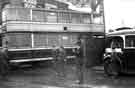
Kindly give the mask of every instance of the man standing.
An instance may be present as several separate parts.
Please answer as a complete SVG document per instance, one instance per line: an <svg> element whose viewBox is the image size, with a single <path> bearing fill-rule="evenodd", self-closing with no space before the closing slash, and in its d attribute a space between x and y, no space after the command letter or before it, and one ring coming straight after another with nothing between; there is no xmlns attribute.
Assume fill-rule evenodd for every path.
<svg viewBox="0 0 135 88"><path fill-rule="evenodd" d="M60 46L58 50L58 58L56 59L58 59L56 63L57 63L57 71L60 76L65 76L65 71L64 73L65 69L65 62L66 56L66 52L63 46Z"/></svg>
<svg viewBox="0 0 135 88"><path fill-rule="evenodd" d="M78 47L75 52L76 54L76 59L77 73L77 77L78 75L77 79L78 77L77 83L81 84L81 82L82 84L84 79L83 78L84 64L84 44L85 42L83 38L81 37L83 36L79 36L78 38L77 45Z"/></svg>
<svg viewBox="0 0 135 88"><path fill-rule="evenodd" d="M57 66L57 62L58 54L58 50L54 44L52 47L52 54L53 60L52 60L54 72L55 70L57 75L57 70L56 72Z"/></svg>
<svg viewBox="0 0 135 88"><path fill-rule="evenodd" d="M6 48L0 48L0 74L2 78L5 78L7 75L9 69L8 56L7 52L8 52Z"/></svg>

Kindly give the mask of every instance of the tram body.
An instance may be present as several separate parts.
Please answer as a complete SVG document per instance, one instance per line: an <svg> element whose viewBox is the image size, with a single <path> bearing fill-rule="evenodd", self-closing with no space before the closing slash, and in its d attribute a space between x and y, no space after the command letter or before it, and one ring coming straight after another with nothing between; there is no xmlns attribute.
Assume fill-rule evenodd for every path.
<svg viewBox="0 0 135 88"><path fill-rule="evenodd" d="M0 36L1 42L1 47L7 47L8 49L8 55L11 63L33 62L37 61L52 60L53 60L52 56L52 52L53 46L54 44L58 48L61 44L66 49L67 57L67 59L74 58L75 58L73 51L74 48L77 48L76 44L77 40L77 37L81 34L91 34L91 32L95 32L99 33L103 32L103 25L97 24L91 24L90 14L88 13L83 13L75 11L55 10L50 10L34 8L7 8L3 9L3 20L1 30L1 38Z"/></svg>

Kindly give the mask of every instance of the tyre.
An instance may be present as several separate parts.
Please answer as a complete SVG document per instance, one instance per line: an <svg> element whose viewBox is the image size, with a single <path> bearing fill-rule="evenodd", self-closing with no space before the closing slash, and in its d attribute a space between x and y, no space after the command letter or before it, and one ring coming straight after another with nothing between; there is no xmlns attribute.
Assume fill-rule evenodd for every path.
<svg viewBox="0 0 135 88"><path fill-rule="evenodd" d="M106 75L111 76L115 76L115 77L119 75L120 70L119 67L120 67L118 63L116 61L112 61L109 59L105 61L104 64L104 71Z"/></svg>

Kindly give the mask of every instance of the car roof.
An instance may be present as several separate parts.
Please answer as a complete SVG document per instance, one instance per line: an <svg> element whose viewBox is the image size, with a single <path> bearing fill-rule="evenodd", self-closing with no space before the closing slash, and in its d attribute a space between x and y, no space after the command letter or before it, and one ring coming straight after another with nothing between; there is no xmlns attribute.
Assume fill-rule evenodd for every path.
<svg viewBox="0 0 135 88"><path fill-rule="evenodd" d="M127 35L135 35L135 29L125 29L123 30L116 30L112 32L106 33L106 36L114 36Z"/></svg>

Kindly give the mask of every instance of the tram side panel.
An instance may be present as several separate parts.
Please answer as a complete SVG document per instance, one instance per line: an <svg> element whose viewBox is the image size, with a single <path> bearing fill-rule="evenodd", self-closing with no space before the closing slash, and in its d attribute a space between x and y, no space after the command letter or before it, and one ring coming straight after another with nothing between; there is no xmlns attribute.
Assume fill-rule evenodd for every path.
<svg viewBox="0 0 135 88"><path fill-rule="evenodd" d="M8 41L8 45L9 55L11 62L21 62L38 61L46 60L50 60L54 59L52 57L52 51L53 47L51 46L55 45L56 47L57 48L61 46L61 45L64 46L67 53L67 57L68 59L72 58L76 58L75 57L73 53L73 49L76 48L75 42L76 44L78 34L76 33L29 33L30 35L37 36L33 38L35 39L32 39L32 41L31 40L31 37L30 37L26 39L25 38L27 33L21 33L22 34L22 35L18 35L21 34L19 33L9 33L10 36L7 37L9 38ZM32 46L32 42L33 40L33 42L34 44ZM21 36L23 35L24 35L25 36ZM6 34L8 35L8 33ZM37 37L38 36L38 39ZM27 42L29 43L26 43Z"/></svg>

